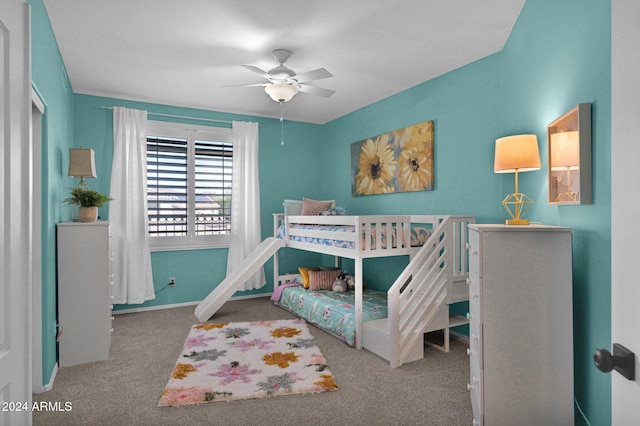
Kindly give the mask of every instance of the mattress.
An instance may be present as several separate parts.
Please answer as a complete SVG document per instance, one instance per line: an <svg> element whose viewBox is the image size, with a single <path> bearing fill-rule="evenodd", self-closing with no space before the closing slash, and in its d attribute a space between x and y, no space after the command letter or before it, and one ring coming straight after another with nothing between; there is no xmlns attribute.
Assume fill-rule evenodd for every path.
<svg viewBox="0 0 640 426"><path fill-rule="evenodd" d="M300 236L295 235L290 238L293 241L330 246L334 247L355 249L355 242L336 239L330 239ZM292 225L291 228L306 230L327 231L349 233L355 232L355 226L339 225ZM424 245L431 234L433 230L423 227L417 226L411 228L411 247L419 247ZM386 248L388 239L386 229L387 228L383 228L381 234L382 238L381 245L383 249ZM282 225L278 228L277 237L282 239L286 239L286 226ZM376 247L376 243L377 233L375 229L371 229L371 247ZM394 226L392 230L391 242L392 240L392 247L397 247L396 240L396 230ZM362 241L362 247L365 247L365 236L363 230Z"/></svg>
<svg viewBox="0 0 640 426"><path fill-rule="evenodd" d="M277 304L304 319L314 325L331 333L352 346L355 344L355 291L342 292L335 292L328 290L311 290L305 289L301 286L292 286L284 288ZM363 322L387 317L387 293L364 288L363 299L362 318Z"/></svg>

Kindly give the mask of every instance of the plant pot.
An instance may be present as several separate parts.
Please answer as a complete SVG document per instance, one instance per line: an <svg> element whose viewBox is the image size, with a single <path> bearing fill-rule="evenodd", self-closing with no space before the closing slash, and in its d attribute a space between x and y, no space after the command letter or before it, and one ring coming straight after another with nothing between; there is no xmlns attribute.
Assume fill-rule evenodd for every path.
<svg viewBox="0 0 640 426"><path fill-rule="evenodd" d="M97 220L98 212L98 208L94 206L95 207L79 207L79 211L78 220L81 222L94 222Z"/></svg>

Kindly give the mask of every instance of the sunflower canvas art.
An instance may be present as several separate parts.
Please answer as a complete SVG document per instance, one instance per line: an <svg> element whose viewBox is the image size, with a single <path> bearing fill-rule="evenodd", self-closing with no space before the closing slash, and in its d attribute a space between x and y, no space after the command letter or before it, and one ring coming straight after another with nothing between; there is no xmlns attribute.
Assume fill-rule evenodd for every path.
<svg viewBox="0 0 640 426"><path fill-rule="evenodd" d="M407 127L351 144L352 195L354 196L401 192L432 190L434 178L433 173L433 151L434 139L433 120Z"/></svg>

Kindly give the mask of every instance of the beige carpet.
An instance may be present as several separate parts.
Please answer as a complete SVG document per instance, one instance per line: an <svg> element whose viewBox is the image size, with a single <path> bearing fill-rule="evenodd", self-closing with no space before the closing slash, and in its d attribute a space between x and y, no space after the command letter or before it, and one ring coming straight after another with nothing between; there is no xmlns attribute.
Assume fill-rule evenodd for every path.
<svg viewBox="0 0 640 426"><path fill-rule="evenodd" d="M193 314L194 306L131 314L116 315L109 360L59 369L52 391L33 396L35 401L71 403L71 411L39 412L33 414L34 425L245 425L257 424L267 426L310 425L470 425L472 417L471 406L466 385L469 380L469 362L465 343L453 341L450 354L429 347L425 348L425 358L392 370L387 362L365 350L358 351L313 326L309 328L339 384L340 390L318 394L305 394L274 398L233 401L228 403L202 404L177 407L157 407L158 401L191 326L198 322ZM275 306L266 298L227 302L211 320L220 322L286 319L294 316Z"/></svg>

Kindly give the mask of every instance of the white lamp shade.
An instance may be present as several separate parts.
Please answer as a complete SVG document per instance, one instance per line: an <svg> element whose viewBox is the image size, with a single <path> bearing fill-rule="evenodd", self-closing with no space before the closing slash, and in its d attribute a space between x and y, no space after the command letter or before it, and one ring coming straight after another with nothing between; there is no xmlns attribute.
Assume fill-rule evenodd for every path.
<svg viewBox="0 0 640 426"><path fill-rule="evenodd" d="M279 102L287 102L293 98L293 97L299 90L297 86L292 84L286 83L276 83L265 86L265 91L274 101Z"/></svg>
<svg viewBox="0 0 640 426"><path fill-rule="evenodd" d="M558 170L575 169L579 168L579 135L578 131L569 131L565 132L553 133L550 137L550 162L552 170Z"/></svg>
<svg viewBox="0 0 640 426"><path fill-rule="evenodd" d="M95 163L95 153L93 149L79 148L69 148L69 169L68 176L78 177L82 178L87 177L96 178Z"/></svg>
<svg viewBox="0 0 640 426"><path fill-rule="evenodd" d="M536 134L524 134L505 137L497 139L495 146L494 172L499 173L510 173L537 170L541 168L537 139Z"/></svg>

